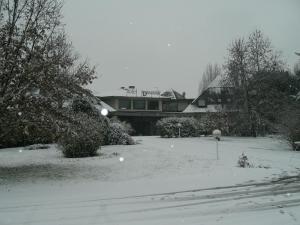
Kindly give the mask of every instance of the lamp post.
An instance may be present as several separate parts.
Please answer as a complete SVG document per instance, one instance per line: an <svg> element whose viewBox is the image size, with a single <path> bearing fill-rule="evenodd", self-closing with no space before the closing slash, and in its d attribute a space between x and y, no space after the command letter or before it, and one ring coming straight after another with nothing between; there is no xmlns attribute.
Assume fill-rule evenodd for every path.
<svg viewBox="0 0 300 225"><path fill-rule="evenodd" d="M221 131L217 129L213 131L213 134L212 132L214 139L215 137L216 143L216 148L217 160L219 160L219 151L218 142L220 141L221 135Z"/></svg>
<svg viewBox="0 0 300 225"><path fill-rule="evenodd" d="M103 108L101 111L101 115L103 116L107 116L109 112L108 111L106 108Z"/></svg>
<svg viewBox="0 0 300 225"><path fill-rule="evenodd" d="M177 124L178 128L178 132L179 136L178 136L180 139L181 135L181 130L182 124L180 123Z"/></svg>

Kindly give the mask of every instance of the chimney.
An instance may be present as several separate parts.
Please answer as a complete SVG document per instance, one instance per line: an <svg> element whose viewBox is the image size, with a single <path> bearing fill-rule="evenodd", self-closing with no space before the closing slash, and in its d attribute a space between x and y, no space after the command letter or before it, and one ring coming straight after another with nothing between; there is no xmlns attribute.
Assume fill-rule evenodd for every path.
<svg viewBox="0 0 300 225"><path fill-rule="evenodd" d="M183 92L182 95L185 100L186 97L186 92Z"/></svg>

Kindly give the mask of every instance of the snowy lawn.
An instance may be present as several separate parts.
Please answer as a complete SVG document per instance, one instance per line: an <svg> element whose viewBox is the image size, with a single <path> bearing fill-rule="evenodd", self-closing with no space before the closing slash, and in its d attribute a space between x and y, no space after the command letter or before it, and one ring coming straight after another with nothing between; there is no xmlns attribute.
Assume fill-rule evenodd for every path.
<svg viewBox="0 0 300 225"><path fill-rule="evenodd" d="M219 144L220 159L216 161L216 142L210 137L200 138L164 139L157 137L135 137L139 144L132 146L104 146L99 152L99 156L91 158L75 159L65 159L53 144L50 149L28 150L22 148L0 149L0 225L16 224L73 224L77 225L90 224L196 224L300 224L300 152L293 152L285 141L278 138L246 138L226 137ZM248 157L253 168L237 168L238 157L244 152Z"/></svg>

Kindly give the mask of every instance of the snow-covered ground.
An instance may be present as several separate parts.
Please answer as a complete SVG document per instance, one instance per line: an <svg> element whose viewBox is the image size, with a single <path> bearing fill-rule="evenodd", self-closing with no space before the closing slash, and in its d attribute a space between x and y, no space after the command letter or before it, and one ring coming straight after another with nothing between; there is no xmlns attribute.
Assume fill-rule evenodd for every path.
<svg viewBox="0 0 300 225"><path fill-rule="evenodd" d="M53 224L70 225L99 224L154 225L183 224L194 225L205 224L246 224L300 224L300 152L293 152L285 141L279 138L246 138L226 137L219 144L220 159L216 161L216 142L210 137L175 139L164 139L157 137L135 137L139 144L132 146L104 146L100 151L100 155L92 158L74 159L65 159L53 144L50 149L28 150L22 148L0 149L0 225L25 224ZM244 152L248 157L253 168L237 168L238 157Z"/></svg>

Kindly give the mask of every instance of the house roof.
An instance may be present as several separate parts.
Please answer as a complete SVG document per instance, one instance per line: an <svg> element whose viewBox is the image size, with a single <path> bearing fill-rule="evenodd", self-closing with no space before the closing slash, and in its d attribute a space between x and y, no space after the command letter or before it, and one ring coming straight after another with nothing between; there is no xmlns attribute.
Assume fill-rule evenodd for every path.
<svg viewBox="0 0 300 225"><path fill-rule="evenodd" d="M102 97L134 97L153 98L157 98L176 99L185 99L185 96L174 90L173 89L161 91L157 90L152 91L142 90L133 89L127 88L121 88L119 89L107 92L100 93L99 96Z"/></svg>
<svg viewBox="0 0 300 225"><path fill-rule="evenodd" d="M207 107L203 108L199 107L195 104L200 98L203 94L203 93L209 89L211 89L217 91L221 89L222 88L232 88L232 84L231 86L228 82L227 83L224 76L223 75L219 75L209 84L207 88L202 91L200 95L192 101L192 103L183 111L186 112L216 112L220 111L220 105L207 105Z"/></svg>
<svg viewBox="0 0 300 225"><path fill-rule="evenodd" d="M207 107L203 108L197 106L192 104L191 104L182 112L187 113L191 113L200 112L198 113L203 112L201 113L210 112L218 112L222 109L220 109L220 105L208 105Z"/></svg>
<svg viewBox="0 0 300 225"><path fill-rule="evenodd" d="M224 87L224 77L220 75L216 77L208 86L205 90L207 90L209 88L213 88Z"/></svg>
<svg viewBox="0 0 300 225"><path fill-rule="evenodd" d="M109 105L102 101L101 101L97 104L95 104L96 109L101 112L102 109L106 109L110 112L113 112L117 110L115 109Z"/></svg>
<svg viewBox="0 0 300 225"><path fill-rule="evenodd" d="M181 94L173 89L172 90L173 94L176 100L177 99L185 99L185 94L183 94L185 93Z"/></svg>
<svg viewBox="0 0 300 225"><path fill-rule="evenodd" d="M209 84L207 88L203 90L197 98L195 98L193 102L192 103L192 104L196 102L206 90L216 88L216 89L219 88L232 88L232 84L231 86L226 80L224 76L225 75L220 75L218 76Z"/></svg>

